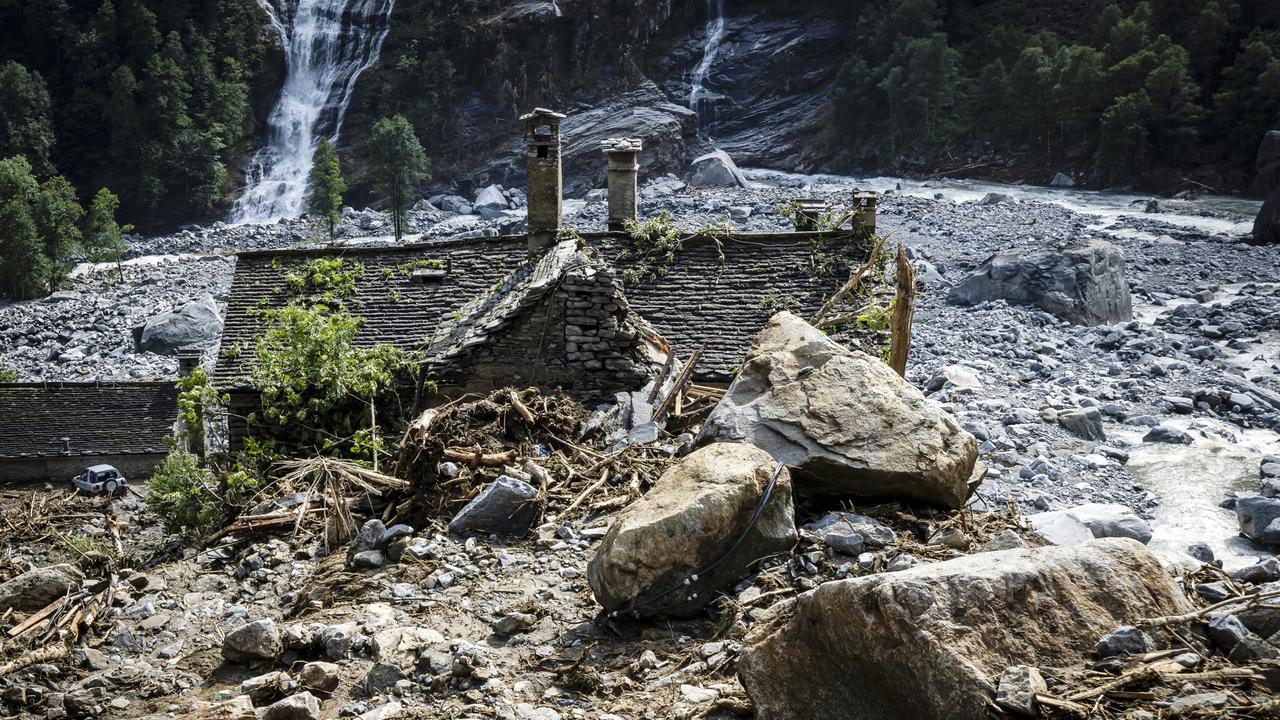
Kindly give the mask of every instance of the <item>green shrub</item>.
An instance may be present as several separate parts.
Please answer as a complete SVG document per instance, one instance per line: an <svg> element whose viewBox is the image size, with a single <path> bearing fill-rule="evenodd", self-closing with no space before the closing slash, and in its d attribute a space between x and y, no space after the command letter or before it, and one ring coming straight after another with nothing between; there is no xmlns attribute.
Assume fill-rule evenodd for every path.
<svg viewBox="0 0 1280 720"><path fill-rule="evenodd" d="M196 455L180 450L173 450L150 478L146 499L147 507L161 519L167 532L187 537L203 537L219 528L226 518L222 502L214 490L214 480L211 472L201 467Z"/></svg>

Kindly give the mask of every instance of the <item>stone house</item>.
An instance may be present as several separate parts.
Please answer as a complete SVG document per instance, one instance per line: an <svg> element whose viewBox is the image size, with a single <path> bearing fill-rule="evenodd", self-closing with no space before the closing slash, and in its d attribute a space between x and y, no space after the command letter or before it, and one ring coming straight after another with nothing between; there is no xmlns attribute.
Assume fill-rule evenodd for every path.
<svg viewBox="0 0 1280 720"><path fill-rule="evenodd" d="M278 307L288 300L280 291L288 275L312 260L341 257L356 272L355 286L343 305L365 321L354 341L365 348L384 342L418 354L442 396L514 385L558 387L587 396L605 397L619 390L635 390L666 368L671 354L680 362L703 350L692 377L702 384L728 384L758 328L780 309L810 315L848 279L847 265L865 259L867 248L850 240L851 231L697 236L686 238L671 261L657 259L626 232L617 230L579 235L561 232L558 114L539 110L527 116L531 186L528 193L530 233L514 236L458 239L412 245L247 252L238 256L214 378L214 385L231 396L230 432L233 448L247 430L241 418L258 405L250 380L263 308ZM610 228L622 228L635 214L637 139L607 142L602 149L610 158L609 187Z"/></svg>
<svg viewBox="0 0 1280 720"><path fill-rule="evenodd" d="M165 439L174 435L177 418L177 391L175 383L168 382L72 383L0 383L0 482L67 482L87 467L98 464L112 464L130 479L145 479L169 452Z"/></svg>

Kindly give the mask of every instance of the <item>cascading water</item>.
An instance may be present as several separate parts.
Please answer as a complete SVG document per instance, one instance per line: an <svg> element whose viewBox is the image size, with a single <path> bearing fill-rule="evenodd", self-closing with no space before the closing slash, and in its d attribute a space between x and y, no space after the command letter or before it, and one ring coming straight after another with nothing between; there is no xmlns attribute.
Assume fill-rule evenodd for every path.
<svg viewBox="0 0 1280 720"><path fill-rule="evenodd" d="M706 136L710 136L714 123L714 102L719 96L707 90L705 83L718 53L725 34L724 0L706 0L708 19L706 29L706 42L702 58L692 71L691 86L688 103L689 108L698 114L700 132Z"/></svg>
<svg viewBox="0 0 1280 720"><path fill-rule="evenodd" d="M276 0L285 7L274 9L267 0L259 0L284 44L286 56L286 77L277 103L269 118L267 144L253 156L246 171L246 189L231 210L230 220L234 223L264 223L302 214L305 206L306 186L317 141L325 136L336 142L359 75L376 61L387 34L395 0Z"/></svg>

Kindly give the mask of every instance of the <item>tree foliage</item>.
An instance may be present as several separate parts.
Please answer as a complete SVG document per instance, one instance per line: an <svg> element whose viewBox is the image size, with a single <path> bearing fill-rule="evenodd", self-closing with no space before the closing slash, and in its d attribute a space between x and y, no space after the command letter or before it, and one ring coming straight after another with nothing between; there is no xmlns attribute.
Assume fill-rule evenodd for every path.
<svg viewBox="0 0 1280 720"><path fill-rule="evenodd" d="M407 222L407 214L415 192L419 186L429 178L425 153L409 121L402 114L378 120L373 128L370 141L372 169L376 191L386 196L391 212L396 240L402 239Z"/></svg>
<svg viewBox="0 0 1280 720"><path fill-rule="evenodd" d="M249 97L262 68L268 35L260 31L266 18L256 0L91 0L73 3L62 0L47 2L0 2L0 158L20 154L29 160L39 178L61 173L87 198L94 189L108 184L118 192L127 215L150 221L184 219L216 211L230 201L233 177L247 153L251 130Z"/></svg>
<svg viewBox="0 0 1280 720"><path fill-rule="evenodd" d="M307 204L308 212L315 216L325 227L329 241L333 242L336 238L336 225L341 220L343 204L342 194L347 189L341 174L339 158L333 144L326 138L322 138L318 144L314 155L313 166L310 172Z"/></svg>
<svg viewBox="0 0 1280 720"><path fill-rule="evenodd" d="M115 219L120 204L118 197L107 188L101 188L95 195L87 215L86 227L83 243L86 260L92 262L120 262L128 247L123 238L123 234L131 231L132 227L128 225L122 226Z"/></svg>
<svg viewBox="0 0 1280 720"><path fill-rule="evenodd" d="M1258 142L1264 131L1280 127L1280 9L1261 0L1239 0L1118 2L1097 0L1065 5L1047 0L939 3L935 0L868 0L854 22L848 56L835 84L833 137L848 159L884 163L895 158L947 157L963 144L982 139L1000 150L1093 171L1098 182L1139 183L1213 164L1248 178Z"/></svg>

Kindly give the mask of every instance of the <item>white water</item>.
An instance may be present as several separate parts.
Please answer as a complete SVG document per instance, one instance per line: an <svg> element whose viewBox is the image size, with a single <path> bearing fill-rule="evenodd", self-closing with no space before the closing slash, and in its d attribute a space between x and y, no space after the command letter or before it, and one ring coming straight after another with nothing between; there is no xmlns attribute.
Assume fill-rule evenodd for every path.
<svg viewBox="0 0 1280 720"><path fill-rule="evenodd" d="M718 54L725 34L724 0L706 0L708 19L706 30L706 41L702 57L692 72L688 106L702 117L704 105L714 100L716 96L705 88L705 83Z"/></svg>
<svg viewBox="0 0 1280 720"><path fill-rule="evenodd" d="M266 0L258 1L271 15L272 26L282 37L286 55L286 76L277 104L270 115L267 144L253 156L246 171L246 189L231 210L231 223L266 223L302 214L305 206L306 186L316 145L322 136L336 142L357 81L361 73L376 61L389 29L389 21L395 0L277 0L286 4L280 13Z"/></svg>

